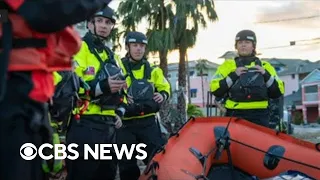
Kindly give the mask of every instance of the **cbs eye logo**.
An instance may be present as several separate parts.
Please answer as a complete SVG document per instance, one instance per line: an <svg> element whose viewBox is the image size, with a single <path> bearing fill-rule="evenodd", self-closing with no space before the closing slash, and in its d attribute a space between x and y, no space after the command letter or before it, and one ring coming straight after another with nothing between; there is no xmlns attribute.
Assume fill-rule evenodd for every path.
<svg viewBox="0 0 320 180"><path fill-rule="evenodd" d="M22 145L20 149L20 156L25 160L32 160L36 157L37 153L37 149L35 145L31 143L26 143Z"/></svg>

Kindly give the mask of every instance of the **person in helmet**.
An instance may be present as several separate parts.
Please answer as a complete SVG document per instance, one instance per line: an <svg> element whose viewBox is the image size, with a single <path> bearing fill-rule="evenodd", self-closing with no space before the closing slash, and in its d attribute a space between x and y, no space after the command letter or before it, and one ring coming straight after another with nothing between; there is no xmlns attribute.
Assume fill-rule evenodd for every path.
<svg viewBox="0 0 320 180"><path fill-rule="evenodd" d="M146 37L143 33L134 31L128 33L125 39L127 54L122 60L128 77L126 78L128 87L127 91L128 103L127 109L123 121L124 127L117 130L117 142L118 146L125 144L129 147L133 144L143 143L147 145L145 149L148 156L144 161L146 165L157 149L164 145L164 140L162 138L159 122L156 121L156 113L159 112L160 105L170 97L170 85L164 76L162 71L160 68L151 66L146 57L145 54L148 42ZM119 161L119 171L121 180L137 180L140 175L140 170L137 164L137 160L134 158L128 159L124 158ZM136 157L134 153L132 157Z"/></svg>
<svg viewBox="0 0 320 180"><path fill-rule="evenodd" d="M233 116L240 117L247 120L262 126L269 127L269 115L268 104L270 98L278 98L284 94L284 84L277 75L275 70L269 62L261 60L256 56L256 51L257 39L255 33L250 30L243 30L236 34L235 43L235 47L238 52L238 57L232 59L228 59L219 67L210 83L210 90L216 97L221 97L227 94L225 104L226 112L226 116Z"/></svg>
<svg viewBox="0 0 320 180"><path fill-rule="evenodd" d="M66 135L66 144L75 143L79 145L78 150L80 155L78 159L74 160L67 160L66 162L68 173L67 179L71 180L84 179L97 179L112 180L115 178L117 166L117 159L113 148L105 148L105 150L110 150L110 156L112 156L112 160L97 160L89 155L89 160L84 160L84 144L88 144L93 149L95 149L94 144L116 144L116 129L122 126L121 118L125 112L125 108L126 100L123 95L123 90L126 84L123 72L124 67L119 56L114 54L105 44L116 23L113 11L109 6L99 11L91 18L88 21L87 27L89 31L83 38L81 49L74 57L75 63L75 71L78 76L84 80L84 82L90 86L90 90L86 91L81 87L79 91L79 96L83 103L78 106L74 111L74 115L69 124L69 129Z"/></svg>

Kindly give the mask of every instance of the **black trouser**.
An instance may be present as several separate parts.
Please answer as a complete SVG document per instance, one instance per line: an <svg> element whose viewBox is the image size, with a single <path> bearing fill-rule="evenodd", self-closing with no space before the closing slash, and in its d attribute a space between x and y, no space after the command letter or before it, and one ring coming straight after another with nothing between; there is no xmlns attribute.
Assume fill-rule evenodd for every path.
<svg viewBox="0 0 320 180"><path fill-rule="evenodd" d="M117 160L112 147L111 149L103 148L106 150L110 150L112 154L104 154L107 156L112 156L112 160L95 160L89 153L89 160L84 160L84 155L83 150L84 144L88 144L92 150L96 149L94 144L116 144L116 135L114 123L115 118L110 116L94 115L82 115L78 124L73 118L66 136L66 144L75 143L79 145L77 149L79 154L79 158L75 160L66 160L67 170L68 173L67 178L69 180L114 180L116 175L117 165Z"/></svg>
<svg viewBox="0 0 320 180"><path fill-rule="evenodd" d="M129 149L133 143L134 144L143 143L147 145L145 149L148 155L148 156L144 161L145 164L149 163L147 162L155 151L164 144L164 140L162 138L160 129L158 124L156 123L155 116L152 116L141 119L123 120L123 124L124 126L117 131L117 143L120 148L122 144L126 144ZM137 180L140 175L140 170L137 164L137 160L134 158L136 155L134 153L130 161L125 157L121 160L119 162L120 180Z"/></svg>
<svg viewBox="0 0 320 180"><path fill-rule="evenodd" d="M44 177L41 165L42 161L38 155L34 159L29 161L22 159L19 152L25 154L24 150L20 151L20 147L25 143L33 143L37 148L42 144L49 141L51 130L45 115L49 112L45 108L45 104L33 100L29 98L29 93L33 88L33 84L30 73L14 72L16 73L10 73L10 77L7 81L6 90L4 99L0 103L0 141L1 145L0 152L0 162L1 166L0 171L0 180L39 180L44 178Z"/></svg>
<svg viewBox="0 0 320 180"><path fill-rule="evenodd" d="M238 110L227 109L226 116L230 116L242 118L251 122L262 126L269 127L269 110L267 109L256 109L240 110L236 109Z"/></svg>

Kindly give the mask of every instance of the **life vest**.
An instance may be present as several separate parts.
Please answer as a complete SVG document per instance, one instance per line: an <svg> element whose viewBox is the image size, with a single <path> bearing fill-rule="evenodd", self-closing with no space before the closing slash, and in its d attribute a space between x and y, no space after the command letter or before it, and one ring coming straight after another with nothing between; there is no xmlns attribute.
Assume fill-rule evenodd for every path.
<svg viewBox="0 0 320 180"><path fill-rule="evenodd" d="M107 47L103 45L103 50L107 51L108 57L108 61L103 61L97 52L94 45L93 38L91 34L87 33L84 37L83 39L88 45L90 52L95 55L95 56L98 60L100 63L101 67L98 71L95 78L99 81L98 82L108 78L111 76L117 75L117 79L121 80L125 80L126 77L124 75L120 66L116 61L114 57L114 53ZM123 89L119 92L108 95L103 94L97 97L91 99L91 102L96 104L100 106L102 111L103 110L114 110L118 108L123 102L125 93Z"/></svg>
<svg viewBox="0 0 320 180"><path fill-rule="evenodd" d="M31 29L23 17L16 13L15 13L24 2L24 0L4 0L11 10L8 15L8 21L0 24L0 34L2 49L5 51L2 53L7 54L8 59L6 69L10 71L21 71L44 70L48 72L66 70L71 70L71 58L75 53L79 51L81 44L81 40L76 31L72 27L68 27L58 32L45 34L43 33L39 33ZM6 61L2 59L1 61Z"/></svg>
<svg viewBox="0 0 320 180"><path fill-rule="evenodd" d="M147 60L142 60L142 62L144 66L144 74L142 79L138 79L134 77L131 67L131 65L128 59L123 59L123 64L126 69L126 70L130 77L131 81L131 83L128 88L127 93L129 95L133 98L134 103L128 105L127 110L125 117L132 117L143 116L151 113L155 113L159 111L160 109L160 104L159 104L153 100L154 93L156 90L152 83L150 83L152 68Z"/></svg>
<svg viewBox="0 0 320 180"><path fill-rule="evenodd" d="M268 96L267 87L262 74L258 72L251 68L250 69L249 67L248 72L242 74L229 90L229 99L236 102L248 102L263 101L268 100ZM244 66L241 61L237 60L236 59L236 63L237 67L244 67ZM261 66L262 68L261 62L258 58L256 58L255 63L255 64Z"/></svg>
<svg viewBox="0 0 320 180"><path fill-rule="evenodd" d="M135 102L140 103L154 99L153 98L153 97L155 90L153 85L148 81L151 77L152 68L151 67L148 61L144 60L142 60L145 67L144 68L144 74L143 79L136 79L133 74L128 60L124 60L123 63L131 79L131 83L129 87L128 88L128 95L132 96L134 101Z"/></svg>

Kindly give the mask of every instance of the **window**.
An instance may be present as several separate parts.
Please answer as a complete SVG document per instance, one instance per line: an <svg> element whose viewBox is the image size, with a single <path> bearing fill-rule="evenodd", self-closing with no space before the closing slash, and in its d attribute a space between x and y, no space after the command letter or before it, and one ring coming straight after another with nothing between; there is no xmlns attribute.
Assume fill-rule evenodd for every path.
<svg viewBox="0 0 320 180"><path fill-rule="evenodd" d="M292 79L295 79L295 74L293 74L291 75Z"/></svg>
<svg viewBox="0 0 320 180"><path fill-rule="evenodd" d="M189 74L190 78L191 77L194 75L194 71L190 71Z"/></svg>
<svg viewBox="0 0 320 180"><path fill-rule="evenodd" d="M318 86L316 85L312 85L314 86L306 86L305 89L305 93L314 93L318 92Z"/></svg>
<svg viewBox="0 0 320 180"><path fill-rule="evenodd" d="M283 71L284 69L284 67L276 66L278 67L275 67L276 72L278 73Z"/></svg>
<svg viewBox="0 0 320 180"><path fill-rule="evenodd" d="M197 89L190 89L190 97L192 98L196 98L197 96Z"/></svg>
<svg viewBox="0 0 320 180"><path fill-rule="evenodd" d="M171 78L171 74L169 72L167 76L169 77L167 78Z"/></svg>
<svg viewBox="0 0 320 180"><path fill-rule="evenodd" d="M203 71L203 75L202 73L203 76L208 76L208 72L207 71ZM201 76L200 72L201 71L197 72L197 76Z"/></svg>

